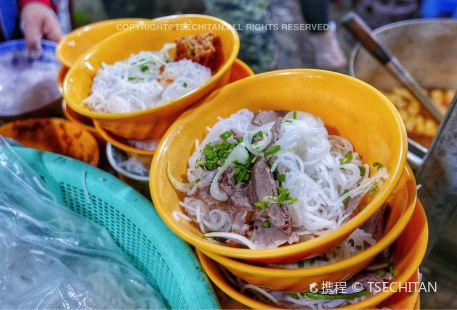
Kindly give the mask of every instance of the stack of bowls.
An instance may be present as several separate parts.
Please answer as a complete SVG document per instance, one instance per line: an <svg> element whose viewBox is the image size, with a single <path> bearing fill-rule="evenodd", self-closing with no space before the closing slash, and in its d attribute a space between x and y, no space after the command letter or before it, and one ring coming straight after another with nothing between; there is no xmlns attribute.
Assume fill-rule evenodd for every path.
<svg viewBox="0 0 457 310"><path fill-rule="evenodd" d="M408 302L412 308L417 300L417 294L396 293L404 282L417 280L417 272L425 252L428 234L426 218L422 207L417 199L415 179L410 169L406 164L407 144L406 132L400 116L391 102L377 90L365 83L346 75L318 70L295 69L267 73L250 77L226 86L214 92L197 107L184 114L171 126L162 139L157 149L151 166L150 179L151 196L158 212L166 224L180 237L195 247L203 267L216 286L242 304L254 308L284 307L284 304L265 303L233 284L233 278L240 285L249 285L262 288L270 292L281 291L293 293L307 291L316 283L345 281L362 271L381 253L391 248L390 259L395 269L394 277L388 290L367 297L352 306L358 308L367 308L395 304L403 306ZM204 139L208 127L212 127L220 117L227 117L244 108L254 111L269 110L304 111L320 117L329 131L348 139L365 163L382 162L388 171L388 177L374 198L359 212L337 229L322 236L298 243L271 249L257 249L237 248L215 243L205 239L196 224L174 217L175 211L184 212L180 205L184 195L173 187L168 178L168 174L184 179L188 165L188 159L194 151L194 141ZM324 266L287 269L281 264L293 264L323 253L339 244L380 210L384 205L390 210L384 233L377 243L353 256Z"/></svg>

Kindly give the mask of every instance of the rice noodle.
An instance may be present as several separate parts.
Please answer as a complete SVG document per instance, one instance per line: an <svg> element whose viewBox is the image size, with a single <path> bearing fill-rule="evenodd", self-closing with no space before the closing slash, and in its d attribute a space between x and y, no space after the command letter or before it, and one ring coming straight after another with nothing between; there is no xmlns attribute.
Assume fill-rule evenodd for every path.
<svg viewBox="0 0 457 310"><path fill-rule="evenodd" d="M388 176L387 170L378 166L378 170L370 173L370 165L363 162L348 140L339 136L329 135L321 119L308 113L295 111L287 114L282 121L278 138L273 145L278 147L279 151L269 158L271 171L285 176L285 180L281 182L281 187L286 188L294 200L287 203L293 232L297 234L290 243L299 241L298 235L307 235L311 238L321 236L340 227L349 219L367 193L373 190L374 194ZM243 109L226 118L219 118L212 128L208 128L208 133L201 143L196 142L196 149L189 159L187 174L190 183L201 179L203 184L210 184L210 196L218 202L214 205L209 205L194 196L200 185L193 186L182 204L184 210L199 226L203 234L211 230L212 237L221 237L234 240L250 248L264 248L254 244L250 239L231 230L236 228L227 210L228 196L219 186L220 178L235 159L241 163L246 161L250 154L263 156L266 148L271 147L273 122L259 126L252 123L255 114L247 109ZM195 165L202 157L204 147L209 143L221 143L221 134L228 131L233 133L226 142L237 143L222 166L210 171ZM373 239L362 231L355 231L361 238L352 236L352 242L360 239L370 244L375 243ZM333 253L335 258L354 254L353 248L346 247ZM242 138L242 142L237 142L235 135ZM215 214L214 209L223 212ZM221 229L213 229L217 226Z"/></svg>
<svg viewBox="0 0 457 310"><path fill-rule="evenodd" d="M182 96L198 88L211 78L211 73L210 69L190 60L184 59L177 61L172 61L169 54L170 50L176 48L175 44L165 44L160 51L145 51L131 55L128 59L119 61L109 65L103 63L93 81L91 94L84 101L93 111L112 113L124 113L144 109L164 103Z"/></svg>
<svg viewBox="0 0 457 310"><path fill-rule="evenodd" d="M256 249L257 247L256 245L247 238L241 235L236 233L222 232L212 232L210 233L206 233L205 236L207 238L212 238L217 237L224 238L232 240L235 240L251 249Z"/></svg>

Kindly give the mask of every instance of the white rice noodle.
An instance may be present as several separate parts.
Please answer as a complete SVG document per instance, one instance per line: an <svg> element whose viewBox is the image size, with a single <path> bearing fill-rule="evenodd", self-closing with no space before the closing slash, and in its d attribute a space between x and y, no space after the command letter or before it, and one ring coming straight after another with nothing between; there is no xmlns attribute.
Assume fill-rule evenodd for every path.
<svg viewBox="0 0 457 310"><path fill-rule="evenodd" d="M197 199L191 198L186 197L184 202L179 203L183 208L188 216L198 224L201 232L205 233L209 231L227 231L231 228L230 218L229 214L223 210L215 209L211 209L207 208L205 204L201 201Z"/></svg>
<svg viewBox="0 0 457 310"><path fill-rule="evenodd" d="M223 238L236 241L240 244L244 245L251 249L257 249L257 246L251 241L247 238L241 235L236 233L224 232L212 232L210 233L206 233L205 236L207 238L212 238L216 237Z"/></svg>
<svg viewBox="0 0 457 310"><path fill-rule="evenodd" d="M177 210L175 210L172 212L174 219L175 217L175 220L179 221L181 219L186 220L184 221L190 222L193 220L182 212Z"/></svg>
<svg viewBox="0 0 457 310"><path fill-rule="evenodd" d="M149 167L142 161L136 157L132 156L127 159L118 163L118 166L135 175L142 176L148 176L149 172Z"/></svg>
<svg viewBox="0 0 457 310"><path fill-rule="evenodd" d="M160 51L143 51L137 54L131 55L128 59L116 62L110 65L103 63L93 81L91 94L84 101L93 111L112 113L124 113L144 109L164 103L182 96L198 88L211 78L211 73L210 69L199 64L186 59L173 62L168 52L175 47L175 44L165 44Z"/></svg>
<svg viewBox="0 0 457 310"><path fill-rule="evenodd" d="M277 268L292 269L311 267L315 267L322 266L338 262L351 257L365 250L365 244L374 245L376 241L369 232L368 233L361 229L356 229L349 237L337 246L329 250L322 255L309 259L300 262L300 264L296 263L286 264L269 264L268 266Z"/></svg>
<svg viewBox="0 0 457 310"><path fill-rule="evenodd" d="M264 289L254 285L250 284L246 284L241 288L241 292L243 293L247 290L249 290L259 293L270 300L274 304L279 306L280 304L280 303L274 296L269 293Z"/></svg>

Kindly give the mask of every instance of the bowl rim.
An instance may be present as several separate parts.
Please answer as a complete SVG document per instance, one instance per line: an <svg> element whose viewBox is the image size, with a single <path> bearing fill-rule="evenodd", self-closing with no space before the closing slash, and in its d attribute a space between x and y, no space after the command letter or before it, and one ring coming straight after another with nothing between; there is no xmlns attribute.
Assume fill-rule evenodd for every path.
<svg viewBox="0 0 457 310"><path fill-rule="evenodd" d="M144 182L148 182L149 180L149 176L142 176L136 175L126 170L119 167L118 163L115 162L113 154L113 148L115 148L115 146L108 142L105 147L106 153L106 157L111 167L118 173L133 180Z"/></svg>
<svg viewBox="0 0 457 310"><path fill-rule="evenodd" d="M403 271L401 275L397 277L395 282L397 285L391 290L374 295L356 304L338 308L335 309L361 309L372 308L379 304L393 295L398 287L402 283L408 282L413 275L417 272L421 262L425 255L427 247L428 233L428 226L425 211L419 199L418 198L413 212L418 212L425 222L423 234L415 241L423 243L420 249L420 253L414 257L414 259ZM223 276L212 271L212 269L217 268L217 263L197 249L196 250L197 256L203 269L212 282L227 295L244 305L254 308L263 309L279 309L277 307L260 302L249 297L239 292L229 284Z"/></svg>
<svg viewBox="0 0 457 310"><path fill-rule="evenodd" d="M289 269L273 267L267 267L254 265L247 262L240 261L202 250L199 251L218 263L231 269L246 273L271 276L279 278L294 278L298 277L322 275L344 270L349 267L363 262L369 257L377 254L394 242L403 231L409 222L416 206L417 198L416 183L411 168L407 164L404 170L407 184L407 191L410 192L412 187L414 193L412 197L408 199L407 205L400 216L391 228L376 244L357 254L337 262L322 266L293 269Z"/></svg>
<svg viewBox="0 0 457 310"><path fill-rule="evenodd" d="M340 235L349 234L372 216L381 206L399 182L406 164L407 146L406 130L399 114L394 105L379 91L367 83L345 74L330 71L315 69L286 69L258 74L229 84L214 92L202 102L202 104L183 114L172 124L161 139L152 162L150 172L150 192L157 211L168 227L187 242L200 249L230 257L256 261L282 258L302 252L309 251L338 238ZM185 231L181 227L163 206L166 202L159 201L154 193L159 193L160 177L158 173L160 166L164 164L161 158L168 148L167 144L172 133L188 118L205 108L205 103L218 95L221 90L225 90L248 83L255 79L261 80L269 77L293 75L304 75L326 75L349 81L371 90L380 100L384 102L394 118L400 137L400 147L398 157L398 161L389 173L389 177L381 190L367 206L361 212L338 228L324 235L302 242L271 249L252 249L236 248L215 244L205 240L202 236L198 237Z"/></svg>
<svg viewBox="0 0 457 310"><path fill-rule="evenodd" d="M110 36L104 40L94 45L86 54L81 56L71 67L64 80L62 93L68 104L75 111L83 115L94 119L111 120L127 119L134 117L143 116L166 109L188 98L206 88L209 84L214 83L221 78L228 72L233 63L237 58L240 46L240 42L238 34L236 30L232 25L225 21L216 17L200 14L176 14L162 17L146 21L145 24L163 23L168 21L172 22L182 19L200 19L215 22L223 25L232 36L234 43L229 54L220 68L207 82L190 92L177 98L158 105L143 109L125 113L110 113L93 111L85 107L80 103L77 104L73 99L68 96L69 88L69 79L74 75L76 70L83 66L87 58L91 57L95 53L103 46L110 43L113 40L130 32L130 30L124 30Z"/></svg>
<svg viewBox="0 0 457 310"><path fill-rule="evenodd" d="M108 19L99 21L85 25L79 27L66 34L64 38L58 43L55 51L57 59L66 67L70 67L75 64L78 60L70 61L67 57L63 56L62 52L66 47L69 41L81 37L81 34L91 30L100 26L104 26L117 23L140 23L146 21L150 21L150 19L134 18L117 18L115 19ZM108 35L105 39L109 37Z"/></svg>
<svg viewBox="0 0 457 310"><path fill-rule="evenodd" d="M101 137L109 143L122 150L126 152L135 154L140 155L153 156L155 152L155 150L153 151L137 148L124 143L119 140L118 140L110 133L102 127L100 123L96 120L93 120L95 130L99 133ZM137 140L140 141L142 140Z"/></svg>

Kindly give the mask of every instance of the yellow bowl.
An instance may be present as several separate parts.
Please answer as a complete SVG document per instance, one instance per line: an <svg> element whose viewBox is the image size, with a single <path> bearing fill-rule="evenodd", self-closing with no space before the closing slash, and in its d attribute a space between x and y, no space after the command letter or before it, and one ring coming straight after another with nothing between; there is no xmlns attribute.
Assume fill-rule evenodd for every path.
<svg viewBox="0 0 457 310"><path fill-rule="evenodd" d="M63 65L70 68L76 61L76 60L86 53L92 47L106 38L116 33L126 29L127 26L143 23L148 20L140 19L130 18L128 19L115 19L98 22L78 28L66 35L59 43L56 50L56 55Z"/></svg>
<svg viewBox="0 0 457 310"><path fill-rule="evenodd" d="M273 268L251 264L241 261L218 255L210 252L202 251L204 254L223 266L232 273L246 282L272 290L282 291L297 292L309 290L311 283L321 283L324 281L329 281L333 283L347 280L365 268L378 254L395 241L405 228L409 221L413 213L416 203L416 184L411 169L407 167L404 172L399 184L387 201L390 213L386 228L386 233L375 245L360 253L354 256L341 261L324 266L293 269Z"/></svg>
<svg viewBox="0 0 457 310"><path fill-rule="evenodd" d="M407 143L404 125L396 109L385 96L368 84L343 74L320 70L294 69L266 73L253 76L228 85L212 94L197 108L184 114L167 132L161 141L152 162L150 180L151 193L155 206L163 220L177 235L197 248L223 256L268 263L294 261L319 254L343 241L348 235L372 216L388 198L400 179L406 163ZM390 174L384 185L372 201L357 215L337 229L323 236L299 243L272 249L257 250L238 248L215 244L205 240L200 231L193 223L179 222L173 217L173 210L182 210L178 203L183 199L183 194L174 189L167 179L167 167L169 163L172 175L179 179L184 179L187 166L187 158L193 153L195 140L202 140L206 134L208 126L212 126L218 121L217 117L226 117L243 108L247 108L253 111L270 109L283 110L302 110L321 117L331 133L338 134L348 139L365 162L370 164L376 161L382 162Z"/></svg>
<svg viewBox="0 0 457 310"><path fill-rule="evenodd" d="M152 156L154 155L154 151L139 149L127 144L124 138L118 137L103 128L98 121L94 121L95 128L98 132L104 139L118 148L126 152L138 155L145 155ZM254 74L251 68L247 64L240 60L236 59L232 66L230 78L229 83L245 78Z"/></svg>
<svg viewBox="0 0 457 310"><path fill-rule="evenodd" d="M219 19L203 15L177 15L157 19L144 24L144 27L126 31L113 35L94 47L83 57L79 59L71 68L64 81L63 90L63 95L69 106L78 113L98 121L101 127L120 137L141 140L160 138L176 118L188 107L216 88L228 83L230 75L230 69L237 56L239 48L239 38L234 28L229 24ZM200 87L182 97L175 99L164 104L137 111L126 113L103 113L90 110L83 101L91 92L92 81L102 62L110 64L128 58L131 54L146 50L158 50L166 43L173 42L180 37L206 32L209 30L221 39L221 51L224 57L224 61L209 81Z"/></svg>
<svg viewBox="0 0 457 310"><path fill-rule="evenodd" d="M90 133L79 126L63 119L55 118L37 118L35 119L28 119L20 120L8 123L0 127L0 134L14 139L25 146L34 148L45 151L53 152L72 157L88 163L97 167L99 160L99 149L96 140Z"/></svg>
<svg viewBox="0 0 457 310"><path fill-rule="evenodd" d="M399 287L404 287L405 283L415 274L425 254L428 237L428 230L427 221L424 209L418 200L413 215L406 228L396 241L396 246L392 257L393 259L395 274L395 280L390 284L391 290L383 291L360 302L354 305L337 309L372 309L399 291ZM258 309L279 309L275 307L258 301L241 293L231 285L227 281L220 271L217 263L206 256L201 252L197 250L197 255L204 270L213 283L226 294L237 301L251 308Z"/></svg>
<svg viewBox="0 0 457 310"><path fill-rule="evenodd" d="M64 100L62 102L62 108L65 118L66 118L73 123L77 125L91 133L96 139L99 143L104 144L106 143L105 139L99 133L94 126L93 121L89 118L87 118L79 114L74 111L67 105L66 104Z"/></svg>
<svg viewBox="0 0 457 310"><path fill-rule="evenodd" d="M57 76L57 86L60 93L62 94L63 90L63 82L65 77L69 70L69 67L67 67L63 65L60 69Z"/></svg>
<svg viewBox="0 0 457 310"><path fill-rule="evenodd" d="M234 82L253 75L255 74L253 71L246 63L239 59L236 59L232 66L229 82L229 83L233 83Z"/></svg>

